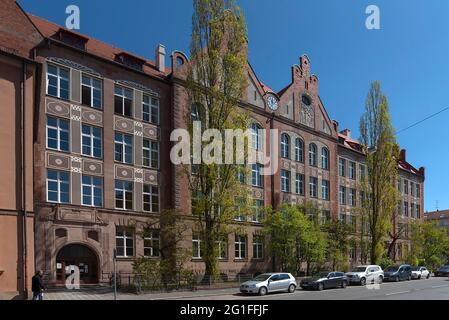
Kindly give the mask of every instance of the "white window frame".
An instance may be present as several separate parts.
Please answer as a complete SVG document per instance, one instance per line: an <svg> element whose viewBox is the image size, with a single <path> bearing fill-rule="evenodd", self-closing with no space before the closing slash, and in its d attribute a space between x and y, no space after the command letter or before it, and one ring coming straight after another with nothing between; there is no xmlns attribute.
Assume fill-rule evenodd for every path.
<svg viewBox="0 0 449 320"><path fill-rule="evenodd" d="M243 260L247 258L247 246L246 248L247 242L247 237L243 235L235 235L235 259L238 260ZM242 255L242 253L243 252L246 254Z"/></svg>
<svg viewBox="0 0 449 320"><path fill-rule="evenodd" d="M262 151L262 129L259 124L255 123L251 123L250 129L251 131L251 143L252 149L254 149L256 151Z"/></svg>
<svg viewBox="0 0 449 320"><path fill-rule="evenodd" d="M83 123L81 126L81 151L82 155L87 156L98 159L102 159L103 155L103 130L102 128ZM101 153L100 156L95 156L94 153L94 141L96 140L100 141L100 149ZM84 151L83 147L85 146L83 143L83 138L85 137L89 139L89 143L90 153L88 154L84 153ZM94 134L94 128L96 128L100 129L100 137L96 137ZM89 134L84 133L83 127L89 127Z"/></svg>
<svg viewBox="0 0 449 320"><path fill-rule="evenodd" d="M291 140L289 135L285 133L284 132L281 136L281 158L284 158L289 159L290 157L290 140Z"/></svg>
<svg viewBox="0 0 449 320"><path fill-rule="evenodd" d="M318 178L311 176L309 178L309 196L313 198L318 198Z"/></svg>
<svg viewBox="0 0 449 320"><path fill-rule="evenodd" d="M103 178L90 175L87 175L83 174L81 178L81 204L84 206L97 207L103 207ZM95 203L94 199L97 198L93 195L95 194L94 192L95 188L100 188L101 190L101 204L100 206L96 206ZM90 188L90 191L91 203L84 203L84 187L86 187ZM99 186L94 184L94 178L96 178L100 179L101 183L101 185ZM89 184L85 184L83 179L84 177L88 177L90 181L89 180Z"/></svg>
<svg viewBox="0 0 449 320"><path fill-rule="evenodd" d="M296 173L295 176L295 194L297 194L303 196L304 196L305 190L304 180L305 178L304 174L298 173ZM300 188L300 185L302 185L302 188ZM298 178L301 177L301 179Z"/></svg>
<svg viewBox="0 0 449 320"><path fill-rule="evenodd" d="M144 122L151 123L157 125L159 125L160 119L160 102L158 98L152 96L147 94L143 94L142 99L142 119ZM152 116L156 113L155 118L156 116L156 121L152 121ZM145 115L148 115L148 120L145 119ZM148 110L147 112L145 109L146 107ZM148 101L145 101L147 97Z"/></svg>
<svg viewBox="0 0 449 320"><path fill-rule="evenodd" d="M330 200L330 181L328 180L322 180L321 183L321 193L322 199L327 201Z"/></svg>
<svg viewBox="0 0 449 320"><path fill-rule="evenodd" d="M160 194L159 187L154 185L147 184L143 184L142 187L142 210L145 212L158 213L160 209ZM146 195L149 196L150 201L149 203L150 207L150 210L145 210L145 203L144 198ZM158 200L157 202L158 210L154 210L153 206L153 202L152 200L154 195L156 195ZM149 192L145 192L145 186L148 186L150 191ZM152 192L154 191L153 188L157 188L157 193Z"/></svg>
<svg viewBox="0 0 449 320"><path fill-rule="evenodd" d="M143 238L144 250L144 257L150 258L159 257L160 257L160 230L146 230ZM155 254L154 246L155 248L155 242L157 242L157 246L159 249ZM146 249L150 251L150 255L145 255L145 254ZM146 242L150 242L150 246L146 246ZM157 232L158 236L156 238L154 234L154 233Z"/></svg>
<svg viewBox="0 0 449 320"><path fill-rule="evenodd" d="M295 161L303 163L304 161L304 142L302 139L298 138L296 138L295 141Z"/></svg>
<svg viewBox="0 0 449 320"><path fill-rule="evenodd" d="M199 234L194 233L192 236L192 258L195 259L201 259L202 257L202 240ZM195 244L197 245L196 252L195 251Z"/></svg>
<svg viewBox="0 0 449 320"><path fill-rule="evenodd" d="M344 186L339 186L339 204L342 205L346 205L346 187Z"/></svg>
<svg viewBox="0 0 449 320"><path fill-rule="evenodd" d="M291 175L290 171L281 169L281 191L284 192L289 193L291 189Z"/></svg>
<svg viewBox="0 0 449 320"><path fill-rule="evenodd" d="M47 169L46 184L46 198L47 202L54 203L59 203L70 204L71 202L71 177L70 172L67 172L59 170ZM49 188L48 190L49 181L54 182L56 182L57 186L57 191L56 189L57 195L57 201L55 201L49 200L48 193L49 195ZM68 191L68 193L69 197L68 202L61 202L61 185L64 184L68 184L69 193ZM57 176L56 180L48 178L48 173L49 171L56 172ZM61 176L62 171L63 172L68 174L68 181L62 181Z"/></svg>
<svg viewBox="0 0 449 320"><path fill-rule="evenodd" d="M55 150L63 152L70 152L71 150L71 145L70 124L70 120L52 116L47 116L46 129L46 148L51 150ZM49 129L56 130L57 134L57 148L53 148L48 145L49 136L48 131L49 133ZM66 132L68 135L68 150L62 150L61 147L61 132ZM50 118L54 119L58 122L57 123L56 127L48 124L48 119ZM61 121L64 121L68 123L68 129L62 129L60 125Z"/></svg>
<svg viewBox="0 0 449 320"><path fill-rule="evenodd" d="M54 64L47 64L46 81L46 94L66 101L70 101L71 99L71 87L70 76L71 72L69 68L64 67ZM57 81L56 92L57 90L57 95L55 96L49 93L49 78L50 76L55 77ZM64 80L68 82L68 95L67 99L61 97L61 80ZM57 69L56 74L52 74L49 70L49 65ZM65 70L68 74L68 78L63 77L61 74L61 70Z"/></svg>
<svg viewBox="0 0 449 320"><path fill-rule="evenodd" d="M101 110L103 107L103 84L101 79L87 75L89 74L82 73L81 76L81 101L83 104L83 87L89 88L90 94L90 105L87 105L90 107ZM95 107L94 103L94 91L99 91L100 93L100 105ZM94 86L94 80L98 81L99 83L99 87ZM84 78L88 78L88 84L84 83Z"/></svg>
<svg viewBox="0 0 449 320"><path fill-rule="evenodd" d="M252 186L259 187L263 187L263 182L262 169L262 165L258 163L254 164L252 164L251 169L251 174L252 172L251 178L251 182ZM254 183L254 174L256 178L255 181L257 183ZM256 167L256 171L255 169Z"/></svg>
<svg viewBox="0 0 449 320"><path fill-rule="evenodd" d="M115 181L114 179L114 205L116 209L131 211L134 209L134 186L133 182L125 180L116 179ZM123 206L121 207L117 207L117 201L116 192L118 191L122 191L123 196L121 200L123 201ZM126 208L126 195L127 193L131 193L132 197L132 208ZM124 186L123 183L131 183L132 189L131 187L131 191L127 190ZM122 188L120 189L116 187L116 182L121 182L122 184Z"/></svg>
<svg viewBox="0 0 449 320"><path fill-rule="evenodd" d="M263 237L259 235L253 235L253 259L264 259L264 244ZM258 241L256 242L255 240L257 239Z"/></svg>
<svg viewBox="0 0 449 320"><path fill-rule="evenodd" d="M115 239L116 237L116 243L115 245L117 253L117 257L121 258L125 258L134 257L135 255L135 245L134 232L130 232L130 230L125 227L120 227L116 228L116 234ZM118 253L117 244L117 239L122 239L123 241L123 255L119 255ZM128 238L132 240L132 255L128 255L127 248L128 250L127 242ZM123 233L122 235L118 235L119 228Z"/></svg>
<svg viewBox="0 0 449 320"><path fill-rule="evenodd" d="M134 101L134 94L133 89L125 87L119 85L115 85L114 90L114 114L115 112L115 98L116 96L121 98L121 112L119 113L115 113L117 114L124 117L133 117L134 113L133 103ZM131 113L129 116L125 114L125 99L127 99L131 100ZM120 93L117 93L117 89L120 90ZM130 92L130 95L127 94Z"/></svg>
<svg viewBox="0 0 449 320"><path fill-rule="evenodd" d="M329 164L330 152L328 148L326 147L322 147L321 152L321 168L325 170L329 170Z"/></svg>
<svg viewBox="0 0 449 320"><path fill-rule="evenodd" d="M114 161L127 164L133 164L134 158L134 146L133 148L134 142L134 137L131 135L115 131L114 136ZM118 143L121 147L121 153L122 161L115 159L115 151L116 153L115 146ZM131 156L131 161L129 162L126 161L126 157L128 154L126 151L127 147L131 146L131 153L130 151ZM125 141L125 136L127 136L131 137L131 142L130 144ZM122 136L122 137L121 141L117 141L116 136L118 134Z"/></svg>
<svg viewBox="0 0 449 320"><path fill-rule="evenodd" d="M316 144L314 143L310 143L309 146L309 166L317 167L318 165L317 160L317 155L318 149Z"/></svg>
<svg viewBox="0 0 449 320"><path fill-rule="evenodd" d="M142 146L142 166L158 170L160 165L160 150L159 146L160 146L158 141L149 139L143 139ZM154 157L156 157L156 166L153 166ZM148 152L148 157L145 157L145 152ZM144 146L146 142L148 142L148 146ZM148 164L145 164L146 160L148 160ZM154 145L156 145L156 149L154 149Z"/></svg>

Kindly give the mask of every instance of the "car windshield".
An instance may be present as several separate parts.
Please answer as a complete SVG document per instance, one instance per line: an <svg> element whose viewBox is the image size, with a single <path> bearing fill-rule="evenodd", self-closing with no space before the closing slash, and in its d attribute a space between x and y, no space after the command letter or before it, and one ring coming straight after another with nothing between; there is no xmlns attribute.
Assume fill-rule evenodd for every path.
<svg viewBox="0 0 449 320"><path fill-rule="evenodd" d="M445 271L449 270L449 266L444 266L439 269L441 271Z"/></svg>
<svg viewBox="0 0 449 320"><path fill-rule="evenodd" d="M252 281L265 281L272 275L268 274L262 274L260 275L259 275L252 279Z"/></svg>
<svg viewBox="0 0 449 320"><path fill-rule="evenodd" d="M412 267L411 270L414 271L419 271L421 267Z"/></svg>
<svg viewBox="0 0 449 320"><path fill-rule="evenodd" d="M398 270L400 268L397 266L391 266L387 267L384 271L390 272L394 272Z"/></svg>
<svg viewBox="0 0 449 320"><path fill-rule="evenodd" d="M366 267L357 267L353 269L352 272L364 272L366 269Z"/></svg>

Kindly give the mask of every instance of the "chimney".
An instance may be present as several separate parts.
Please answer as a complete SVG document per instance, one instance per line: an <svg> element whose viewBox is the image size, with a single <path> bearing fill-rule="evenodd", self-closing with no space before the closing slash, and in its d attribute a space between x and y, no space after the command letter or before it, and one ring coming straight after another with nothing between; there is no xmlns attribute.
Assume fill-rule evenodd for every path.
<svg viewBox="0 0 449 320"><path fill-rule="evenodd" d="M333 125L334 129L334 130L338 132L338 128L339 124L337 120L332 120Z"/></svg>
<svg viewBox="0 0 449 320"><path fill-rule="evenodd" d="M350 139L351 137L351 130L346 128L345 130L344 128L344 130L340 132L342 134L348 138Z"/></svg>
<svg viewBox="0 0 449 320"><path fill-rule="evenodd" d="M400 160L405 162L406 160L406 151L405 149L401 149L400 152L399 160L400 158Z"/></svg>
<svg viewBox="0 0 449 320"><path fill-rule="evenodd" d="M166 53L165 46L161 44L159 44L156 49L155 56L155 61L157 70L163 73L165 73L165 57Z"/></svg>
<svg viewBox="0 0 449 320"><path fill-rule="evenodd" d="M420 167L419 170L419 172L424 178L425 174L425 167Z"/></svg>

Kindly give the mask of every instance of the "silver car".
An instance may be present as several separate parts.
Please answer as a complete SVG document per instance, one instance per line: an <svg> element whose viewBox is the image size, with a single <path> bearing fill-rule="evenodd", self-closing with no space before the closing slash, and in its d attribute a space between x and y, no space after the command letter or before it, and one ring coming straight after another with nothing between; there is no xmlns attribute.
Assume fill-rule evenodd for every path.
<svg viewBox="0 0 449 320"><path fill-rule="evenodd" d="M258 294L262 296L268 293L274 292L285 291L291 293L295 292L297 285L296 279L289 273L266 273L259 275L249 281L242 283L240 287L240 292L245 293L254 294Z"/></svg>

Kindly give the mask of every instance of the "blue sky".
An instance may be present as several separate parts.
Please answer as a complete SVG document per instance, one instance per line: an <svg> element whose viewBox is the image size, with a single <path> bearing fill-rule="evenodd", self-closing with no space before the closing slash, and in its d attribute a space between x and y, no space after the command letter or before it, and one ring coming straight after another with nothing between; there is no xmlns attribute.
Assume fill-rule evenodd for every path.
<svg viewBox="0 0 449 320"><path fill-rule="evenodd" d="M307 53L311 60L312 71L319 77L320 85L319 92L330 116L339 121L341 129L351 127L354 137L358 138L358 124L370 82L374 80L380 80L384 91L388 97L394 126L399 130L440 110L449 105L449 1L445 0L343 0L339 1L327 0L241 0L237 2L243 9L247 20L249 36L249 59L260 79L277 91L290 82L290 66L298 62L299 55ZM81 32L135 53L152 59L156 45L161 43L166 45L168 52L179 50L189 53L189 47L192 6L190 0L131 0L118 4L114 1L70 0L18 0L25 10L64 26L66 17L65 9L68 4L77 4L81 11ZM403 148L407 149L408 160L417 167L426 166L425 210L435 210L437 201L440 209L449 209L446 184L449 180L449 171L446 167L449 151L443 142L449 139L448 110L436 117L398 135L398 140ZM370 3L380 7L381 30L367 30L365 26L365 9Z"/></svg>

